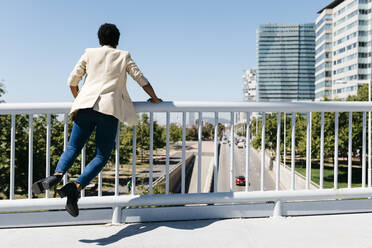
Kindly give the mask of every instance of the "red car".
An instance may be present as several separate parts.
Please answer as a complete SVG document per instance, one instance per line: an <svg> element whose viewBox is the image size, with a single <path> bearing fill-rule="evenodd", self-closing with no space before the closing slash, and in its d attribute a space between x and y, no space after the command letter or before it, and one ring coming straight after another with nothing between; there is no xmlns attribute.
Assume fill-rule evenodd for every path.
<svg viewBox="0 0 372 248"><path fill-rule="evenodd" d="M246 184L246 180L244 176L237 176L235 179L235 181L236 185L241 186L245 186Z"/></svg>

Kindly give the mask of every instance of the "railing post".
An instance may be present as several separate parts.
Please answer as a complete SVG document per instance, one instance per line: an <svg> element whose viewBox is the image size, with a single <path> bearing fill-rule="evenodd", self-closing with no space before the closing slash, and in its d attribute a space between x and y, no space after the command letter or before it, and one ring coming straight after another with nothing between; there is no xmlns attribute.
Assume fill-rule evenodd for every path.
<svg viewBox="0 0 372 248"><path fill-rule="evenodd" d="M165 173L166 177L165 194L168 194L169 192L169 166L170 162L169 158L170 154L170 140L169 142L170 136L170 114L168 111L166 114L166 169Z"/></svg>
<svg viewBox="0 0 372 248"><path fill-rule="evenodd" d="M366 150L366 112L363 112L362 137L362 187L365 188L366 186Z"/></svg>
<svg viewBox="0 0 372 248"><path fill-rule="evenodd" d="M348 188L351 188L352 186L352 112L349 112L349 116L348 137Z"/></svg>
<svg viewBox="0 0 372 248"><path fill-rule="evenodd" d="M276 179L275 188L276 190L280 190L280 153L280 143L281 134L280 136L281 130L281 114L279 111L277 114L277 141L276 158L276 162L277 166L276 171Z"/></svg>
<svg viewBox="0 0 372 248"><path fill-rule="evenodd" d="M283 140L283 162L286 167L286 126L287 128L286 121L286 112L282 113L284 114L284 119L283 124L284 132L283 137L284 135Z"/></svg>
<svg viewBox="0 0 372 248"><path fill-rule="evenodd" d="M371 140L372 132L371 128L372 124L371 115L371 111L369 111L368 114L368 187L371 187L372 185L372 147ZM372 97L371 90L372 82L371 80L368 84L368 102L371 103L371 95ZM372 81L372 78L371 79Z"/></svg>
<svg viewBox="0 0 372 248"><path fill-rule="evenodd" d="M150 195L153 194L153 157L153 137L154 127L153 112L150 112L150 137L149 154L149 193Z"/></svg>
<svg viewBox="0 0 372 248"><path fill-rule="evenodd" d="M321 112L321 126L320 143L320 189L323 189L324 177L324 112Z"/></svg>
<svg viewBox="0 0 372 248"><path fill-rule="evenodd" d="M369 112L368 125L368 187L371 187L372 185L372 147L371 140L372 132L371 128L372 124L371 116L371 112ZM369 92L371 91L370 89ZM370 97L369 98L370 100Z"/></svg>
<svg viewBox="0 0 372 248"><path fill-rule="evenodd" d="M120 224L122 221L122 210L121 212L122 208L120 206L116 206L114 207L113 208L113 213L112 220L112 224Z"/></svg>
<svg viewBox="0 0 372 248"><path fill-rule="evenodd" d="M13 113L11 116L11 142L10 161L10 189L9 193L10 193L9 199L12 200L14 199L15 183L15 135L16 129L15 116Z"/></svg>
<svg viewBox="0 0 372 248"><path fill-rule="evenodd" d="M234 144L235 146L234 139L234 118L234 112L231 112L230 115L230 131L231 139L230 160L230 176L229 174L230 180L230 191L233 192L234 190L234 166L235 162L234 151Z"/></svg>
<svg viewBox="0 0 372 248"><path fill-rule="evenodd" d="M120 171L119 173L120 167L120 125L121 125L119 120L118 122L117 133L115 143L116 143L115 148L115 196L118 196L119 194L119 179Z"/></svg>
<svg viewBox="0 0 372 248"><path fill-rule="evenodd" d="M202 167L202 123L203 119L202 116L202 112L199 112L198 115L198 165L197 184L197 193L201 193L201 177L202 171L201 173Z"/></svg>
<svg viewBox="0 0 372 248"><path fill-rule="evenodd" d="M182 115L182 161L181 184L181 193L184 194L185 194L185 181L186 175L185 177L186 169L186 130L186 112L183 112Z"/></svg>
<svg viewBox="0 0 372 248"><path fill-rule="evenodd" d="M308 112L307 115L307 134L306 153L306 189L310 189L311 179L311 136L312 138L311 133L311 112Z"/></svg>
<svg viewBox="0 0 372 248"><path fill-rule="evenodd" d="M246 116L246 158L245 162L246 162L245 174L246 180L245 191L249 191L250 181L250 175L249 171L250 167L250 147L251 149L250 142L250 117L251 113L247 111Z"/></svg>
<svg viewBox="0 0 372 248"><path fill-rule="evenodd" d="M339 123L339 119L338 112L335 112L335 134L334 151L334 188L337 189L338 187L338 141Z"/></svg>
<svg viewBox="0 0 372 248"><path fill-rule="evenodd" d="M28 199L31 199L32 197L32 192L33 174L33 116L31 113L29 116L29 150L28 159L29 157L28 166Z"/></svg>
<svg viewBox="0 0 372 248"><path fill-rule="evenodd" d="M264 185L265 175L264 177L265 169L265 140L266 122L266 114L267 113L263 112L262 117L262 122L261 139L261 172L260 177L261 175L260 186L260 190L263 191L264 191Z"/></svg>
<svg viewBox="0 0 372 248"><path fill-rule="evenodd" d="M86 164L86 145L84 145L81 151L81 174L83 174ZM80 193L81 193L81 196L82 198L85 197L85 189L82 189Z"/></svg>
<svg viewBox="0 0 372 248"><path fill-rule="evenodd" d="M291 141L291 178L291 190L295 190L295 136L296 118L296 114L294 111L292 114L292 123L291 127L292 131L291 136L292 134Z"/></svg>
<svg viewBox="0 0 372 248"><path fill-rule="evenodd" d="M280 200L279 200L275 202L273 213L273 218L278 218L282 217L282 204Z"/></svg>
<svg viewBox="0 0 372 248"><path fill-rule="evenodd" d="M46 138L46 177L50 176L50 153L51 135L51 118L50 114L47 114L47 121ZM50 197L50 190L46 190L45 193L45 197L48 198Z"/></svg>
<svg viewBox="0 0 372 248"><path fill-rule="evenodd" d="M66 114L64 114L64 138L63 151L66 151L67 147L67 144L68 140L67 142L68 132L68 115ZM63 178L63 184L65 185L67 182L67 174L66 172Z"/></svg>
<svg viewBox="0 0 372 248"><path fill-rule="evenodd" d="M213 188L213 192L217 192L217 188L218 172L218 160L219 162L218 155L218 112L215 112L214 125L215 123L214 130L214 167L213 171L214 179L213 178L214 183Z"/></svg>
<svg viewBox="0 0 372 248"><path fill-rule="evenodd" d="M133 125L133 129L132 146L132 174L131 183L132 187L131 189L131 193L133 196L136 192L135 187L136 189L136 137L137 133L136 129L136 125Z"/></svg>
<svg viewBox="0 0 372 248"><path fill-rule="evenodd" d="M98 175L98 196L101 197L103 193L102 190L103 179L102 178L102 170Z"/></svg>

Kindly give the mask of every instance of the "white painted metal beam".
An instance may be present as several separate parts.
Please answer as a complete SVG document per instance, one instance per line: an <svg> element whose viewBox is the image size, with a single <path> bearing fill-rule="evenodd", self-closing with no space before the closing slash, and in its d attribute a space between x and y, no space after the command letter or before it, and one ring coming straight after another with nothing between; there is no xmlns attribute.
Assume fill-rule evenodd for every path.
<svg viewBox="0 0 372 248"><path fill-rule="evenodd" d="M289 103L282 102L278 103L266 102L251 102L247 103L243 102L187 102L177 101L175 102L163 102L158 104L154 104L146 102L134 102L134 105L137 112L285 112L289 109L293 112L323 112L325 109L328 112L367 112L372 111L372 103L366 102L287 102ZM53 102L51 103L2 103L0 106L0 115L11 114L52 114L69 113L71 106L70 102Z"/></svg>
<svg viewBox="0 0 372 248"><path fill-rule="evenodd" d="M285 191L272 191L230 192L206 193L184 194L180 194L140 195L126 195L98 197L86 197L79 200L79 208L99 208L123 206L159 206L178 205L201 204L219 204L246 203L275 201L279 201L283 202L288 201L297 201L342 199L365 198L372 197L372 188L344 188L341 189L307 190ZM0 212L15 211L50 210L64 209L66 200L58 198L42 198L38 199L34 199L4 200L0 201Z"/></svg>

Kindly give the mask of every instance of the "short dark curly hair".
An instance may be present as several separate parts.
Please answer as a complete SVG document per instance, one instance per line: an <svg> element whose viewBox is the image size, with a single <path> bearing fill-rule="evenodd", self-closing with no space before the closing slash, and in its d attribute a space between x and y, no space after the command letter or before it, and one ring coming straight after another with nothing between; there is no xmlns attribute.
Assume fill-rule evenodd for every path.
<svg viewBox="0 0 372 248"><path fill-rule="evenodd" d="M102 24L99 29L98 32L99 43L103 46L104 45L109 45L115 48L118 45L120 36L120 32L118 28L113 24L107 23L103 24Z"/></svg>

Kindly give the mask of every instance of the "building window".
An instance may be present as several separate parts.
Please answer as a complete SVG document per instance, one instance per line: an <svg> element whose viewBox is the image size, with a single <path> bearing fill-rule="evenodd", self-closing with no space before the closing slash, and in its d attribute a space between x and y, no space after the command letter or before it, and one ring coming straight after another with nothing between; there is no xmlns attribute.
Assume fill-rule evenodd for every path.
<svg viewBox="0 0 372 248"><path fill-rule="evenodd" d="M359 64L358 67L360 69L364 69L371 68L371 64Z"/></svg>
<svg viewBox="0 0 372 248"><path fill-rule="evenodd" d="M359 80L364 80L368 79L368 75L364 74L359 74L358 77Z"/></svg>
<svg viewBox="0 0 372 248"><path fill-rule="evenodd" d="M359 47L367 47L369 44L369 42L359 42Z"/></svg>
<svg viewBox="0 0 372 248"><path fill-rule="evenodd" d="M370 14L371 13L371 9L359 9L359 14L363 15Z"/></svg>
<svg viewBox="0 0 372 248"><path fill-rule="evenodd" d="M366 58L371 57L371 52L367 52L369 53L358 53L358 56L361 58Z"/></svg>

